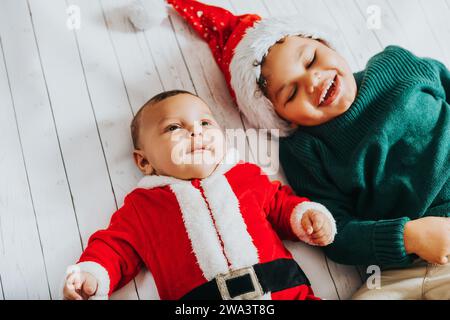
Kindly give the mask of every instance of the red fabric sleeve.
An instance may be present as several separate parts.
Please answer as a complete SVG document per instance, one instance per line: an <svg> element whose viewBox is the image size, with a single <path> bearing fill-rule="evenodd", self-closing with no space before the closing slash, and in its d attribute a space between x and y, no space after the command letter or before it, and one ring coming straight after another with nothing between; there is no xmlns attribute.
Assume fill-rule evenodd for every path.
<svg viewBox="0 0 450 320"><path fill-rule="evenodd" d="M141 234L139 220L132 203L126 200L124 206L114 213L107 229L95 232L90 238L87 247L81 256L78 262L85 262L89 261L98 263L105 268L109 275L110 285L108 296L110 296L113 292L126 284L136 276L142 265L142 261L136 249L142 246L138 236Z"/></svg>
<svg viewBox="0 0 450 320"><path fill-rule="evenodd" d="M264 209L267 215L267 218L282 240L288 240L299 241L298 237L294 233L291 226L290 219L294 209L298 204L310 200L304 197L299 197L295 195L290 187L286 185L284 186L278 181L270 182L268 179L267 195Z"/></svg>

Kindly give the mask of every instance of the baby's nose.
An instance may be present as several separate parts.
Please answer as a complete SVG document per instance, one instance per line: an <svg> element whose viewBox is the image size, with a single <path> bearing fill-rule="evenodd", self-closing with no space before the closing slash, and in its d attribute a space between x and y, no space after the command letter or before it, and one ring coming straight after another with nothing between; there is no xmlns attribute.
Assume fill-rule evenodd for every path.
<svg viewBox="0 0 450 320"><path fill-rule="evenodd" d="M193 137L201 135L201 130L200 132L196 132L195 131L191 132L191 137Z"/></svg>
<svg viewBox="0 0 450 320"><path fill-rule="evenodd" d="M194 136L202 135L202 126L198 123L194 123L194 124L191 128L191 137L196 137Z"/></svg>
<svg viewBox="0 0 450 320"><path fill-rule="evenodd" d="M202 129L195 129L191 131L191 137L194 137L202 135Z"/></svg>

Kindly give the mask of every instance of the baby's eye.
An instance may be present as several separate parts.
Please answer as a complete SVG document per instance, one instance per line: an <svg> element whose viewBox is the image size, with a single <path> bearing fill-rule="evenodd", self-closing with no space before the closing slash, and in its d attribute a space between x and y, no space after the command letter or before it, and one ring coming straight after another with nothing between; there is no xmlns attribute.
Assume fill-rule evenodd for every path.
<svg viewBox="0 0 450 320"><path fill-rule="evenodd" d="M212 124L210 122L206 120L202 120L201 122L201 126L206 126Z"/></svg>
<svg viewBox="0 0 450 320"><path fill-rule="evenodd" d="M166 129L166 131L172 132L181 128L181 126L180 125L172 124L174 125L169 125Z"/></svg>

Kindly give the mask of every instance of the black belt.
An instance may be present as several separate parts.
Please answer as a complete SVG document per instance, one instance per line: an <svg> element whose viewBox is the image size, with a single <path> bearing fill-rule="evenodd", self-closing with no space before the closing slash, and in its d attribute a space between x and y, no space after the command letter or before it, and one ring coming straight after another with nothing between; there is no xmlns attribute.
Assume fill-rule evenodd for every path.
<svg viewBox="0 0 450 320"><path fill-rule="evenodd" d="M255 264L251 267L234 270L226 274L220 274L215 278L195 288L180 299L183 300L226 300L238 298L243 299L253 299L261 296L266 293L279 291L301 285L306 285L310 286L309 280L296 262L292 259L279 259L266 263Z"/></svg>

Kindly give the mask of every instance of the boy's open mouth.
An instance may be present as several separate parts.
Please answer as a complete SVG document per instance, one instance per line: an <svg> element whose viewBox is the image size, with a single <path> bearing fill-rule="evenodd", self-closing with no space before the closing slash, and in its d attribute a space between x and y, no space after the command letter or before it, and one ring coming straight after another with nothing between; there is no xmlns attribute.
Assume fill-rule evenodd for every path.
<svg viewBox="0 0 450 320"><path fill-rule="evenodd" d="M337 74L335 77L328 82L325 88L322 90L319 101L319 107L326 106L330 105L335 100L339 93L340 86L340 82Z"/></svg>

